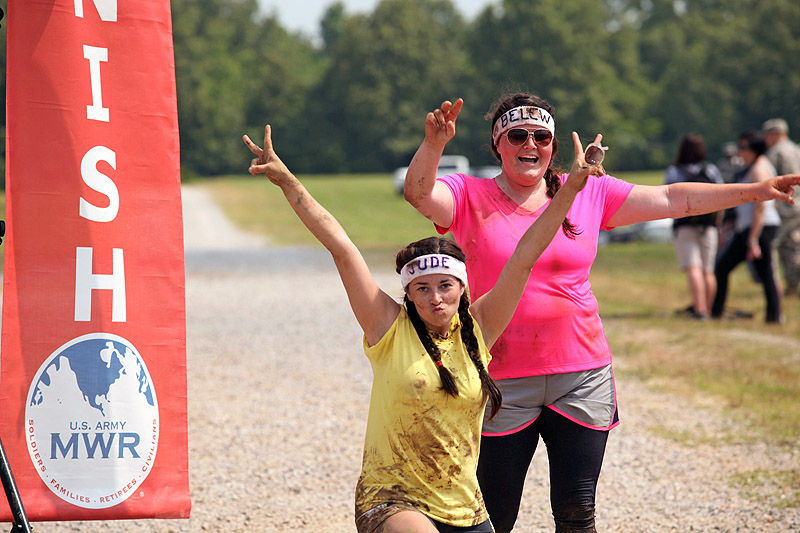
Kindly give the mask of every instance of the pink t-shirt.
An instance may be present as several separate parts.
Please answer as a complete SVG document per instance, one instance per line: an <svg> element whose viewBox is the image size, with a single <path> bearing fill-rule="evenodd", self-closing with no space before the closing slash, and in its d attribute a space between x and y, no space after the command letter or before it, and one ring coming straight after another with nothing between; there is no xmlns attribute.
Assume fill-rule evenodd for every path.
<svg viewBox="0 0 800 533"><path fill-rule="evenodd" d="M502 379L580 371L597 368L610 364L611 354L602 326L597 302L588 279L591 267L596 256L599 229L608 229L609 220L626 199L634 185L609 176L589 177L587 185L577 196L568 214L569 219L581 233L575 240L568 238L561 229L534 266L522 299L509 325L491 349L492 359L489 369L494 378ZM454 198L454 219L451 228L436 227L441 235L451 231L467 256L467 268L471 297L474 301L493 287L502 269L514 251L521 236L547 207L531 212L522 208L503 193L493 180L481 179L461 174L452 174L440 179L450 188Z"/></svg>

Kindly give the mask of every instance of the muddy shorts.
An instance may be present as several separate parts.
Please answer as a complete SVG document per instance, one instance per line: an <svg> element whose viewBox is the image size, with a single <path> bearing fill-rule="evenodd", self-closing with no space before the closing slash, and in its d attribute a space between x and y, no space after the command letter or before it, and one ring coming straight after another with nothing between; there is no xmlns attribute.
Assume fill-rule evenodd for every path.
<svg viewBox="0 0 800 533"><path fill-rule="evenodd" d="M424 515L423 513L408 505L400 503L385 503L371 509L356 517L356 525L358 533L381 533L384 522L392 516L400 512L407 511L414 511ZM434 525L440 533L494 533L494 529L489 520L475 526L461 527L452 526L433 520L426 516Z"/></svg>

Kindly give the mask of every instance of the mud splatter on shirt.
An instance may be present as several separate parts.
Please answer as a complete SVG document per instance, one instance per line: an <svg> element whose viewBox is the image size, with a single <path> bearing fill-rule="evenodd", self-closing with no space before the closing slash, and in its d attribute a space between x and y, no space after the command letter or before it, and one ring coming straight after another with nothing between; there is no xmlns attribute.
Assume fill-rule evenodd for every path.
<svg viewBox="0 0 800 533"><path fill-rule="evenodd" d="M458 326L448 340L436 340L442 354L442 361L455 377L459 393L457 397L448 396L442 389L440 378L436 367L420 341L405 311L401 310L396 321L384 337L374 346L370 347L364 342L365 352L373 367L373 382L362 470L356 489L356 515L385 503L403 503L414 507L437 521L460 527L475 525L488 519L476 475L481 425L485 405L478 373L461 338L461 330ZM490 357L477 322L475 330L484 364L488 364Z"/></svg>

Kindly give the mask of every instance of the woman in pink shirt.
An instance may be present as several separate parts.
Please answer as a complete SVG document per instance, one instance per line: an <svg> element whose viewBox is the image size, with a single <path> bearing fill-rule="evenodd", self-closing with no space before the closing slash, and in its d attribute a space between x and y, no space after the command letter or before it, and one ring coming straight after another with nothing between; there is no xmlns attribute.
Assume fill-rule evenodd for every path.
<svg viewBox="0 0 800 533"><path fill-rule="evenodd" d="M599 230L649 220L680 217L720 210L745 202L778 199L791 201L791 185L800 181L800 176L782 177L766 183L725 185L686 183L654 187L634 185L607 175L592 177L577 196L559 232L533 268L523 296L508 327L494 345L489 370L504 395L498 416L484 422L478 476L491 519L498 533L510 531L516 521L525 477L540 436L547 446L550 467L551 503L557 532L595 532L595 494L609 430L618 423L615 388L611 366L611 354L588 278L596 254ZM448 102L426 116L425 138L410 164L405 181L405 198L443 233L452 232L468 258L467 267L473 299L490 289L524 231L542 213L567 176L553 166L558 149L553 106L538 96L519 92L503 97L486 117L492 120L492 149L503 165L500 174L490 181L456 173L436 180L436 170L445 145L455 134L455 123L464 101ZM602 139L598 134L593 145L599 146Z"/></svg>

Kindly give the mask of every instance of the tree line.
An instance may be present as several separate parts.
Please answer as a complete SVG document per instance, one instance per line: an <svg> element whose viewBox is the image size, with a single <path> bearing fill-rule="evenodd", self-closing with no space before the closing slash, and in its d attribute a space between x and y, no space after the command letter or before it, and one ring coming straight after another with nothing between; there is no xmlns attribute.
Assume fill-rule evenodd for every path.
<svg viewBox="0 0 800 533"><path fill-rule="evenodd" d="M606 161L609 169L626 170L662 168L672 161L681 135L692 132L705 136L711 158L719 155L721 145L749 129L757 129L765 119L781 116L800 133L800 8L795 0L496 0L471 20L465 20L452 0L381 0L371 13L350 14L341 3L332 1L321 20L318 40L286 30L273 13L261 13L256 0L171 0L182 164L185 174L212 175L242 171L248 155L241 142L242 132L261 139L264 123L272 123L277 150L294 171L306 173L383 172L408 163L423 136L425 114L446 99L465 98L456 136L445 152L466 154L474 164L492 164L489 124L484 117L499 96L509 90L525 90L542 96L555 106L563 167L571 161L571 131L576 130L587 140L600 131L611 148Z"/></svg>

